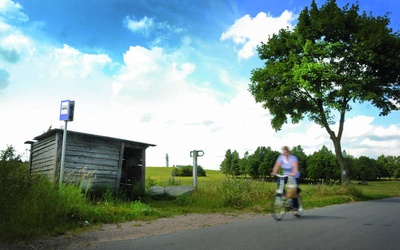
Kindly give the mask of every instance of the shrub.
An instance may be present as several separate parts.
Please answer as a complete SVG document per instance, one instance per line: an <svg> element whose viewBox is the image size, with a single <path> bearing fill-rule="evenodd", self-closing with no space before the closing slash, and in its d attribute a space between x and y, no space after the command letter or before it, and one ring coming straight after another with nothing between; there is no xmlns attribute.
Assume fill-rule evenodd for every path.
<svg viewBox="0 0 400 250"><path fill-rule="evenodd" d="M174 176L184 176L188 177L189 176L193 176L193 166L189 165L186 166L176 167L173 168L171 175ZM201 176L205 177L206 175L206 173L204 169L199 165L198 167L197 165L197 176Z"/></svg>

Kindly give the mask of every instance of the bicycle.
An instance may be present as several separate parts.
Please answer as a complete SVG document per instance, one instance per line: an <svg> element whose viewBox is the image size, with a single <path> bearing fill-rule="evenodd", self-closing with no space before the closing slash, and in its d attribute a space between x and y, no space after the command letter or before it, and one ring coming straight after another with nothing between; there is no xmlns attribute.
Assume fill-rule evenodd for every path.
<svg viewBox="0 0 400 250"><path fill-rule="evenodd" d="M277 191L276 189L276 193L271 202L271 211L272 215L275 220L280 221L284 216L286 212L290 211L294 212L292 201L292 198L286 198L285 195L285 179L286 177L290 178L294 178L287 175L280 175L278 174L276 175L279 179L279 185ZM303 212L303 208L302 199L300 195L301 194L297 194L298 204L298 206L299 204L297 217L301 216Z"/></svg>

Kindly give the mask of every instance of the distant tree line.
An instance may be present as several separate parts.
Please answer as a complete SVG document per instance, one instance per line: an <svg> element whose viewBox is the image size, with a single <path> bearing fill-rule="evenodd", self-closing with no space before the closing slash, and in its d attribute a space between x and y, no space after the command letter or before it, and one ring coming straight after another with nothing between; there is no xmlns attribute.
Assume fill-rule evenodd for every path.
<svg viewBox="0 0 400 250"><path fill-rule="evenodd" d="M228 176L235 177L249 177L255 179L269 179L272 169L277 158L281 153L272 149L269 147L261 146L256 149L254 153L250 154L246 151L242 158L236 150L228 149L225 154L225 158L220 165L220 171ZM301 146L299 145L291 149L292 154L297 156L302 180L305 181L330 183L333 182L340 182L341 178L341 170L334 153L325 146L318 151L310 155L305 154ZM364 181L369 181L378 180L383 178L388 179L396 179L400 178L400 156L388 156L382 155L375 159L364 156L356 158L348 154L344 150L343 154L349 167L349 175L351 180Z"/></svg>

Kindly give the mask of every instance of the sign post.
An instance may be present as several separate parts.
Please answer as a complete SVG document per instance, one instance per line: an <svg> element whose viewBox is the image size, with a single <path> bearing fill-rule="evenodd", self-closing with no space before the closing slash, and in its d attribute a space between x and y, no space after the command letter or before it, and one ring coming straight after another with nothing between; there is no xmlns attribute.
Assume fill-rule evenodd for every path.
<svg viewBox="0 0 400 250"><path fill-rule="evenodd" d="M197 157L200 157L204 155L204 151L200 150L194 150L190 152L190 156L193 157L193 185L196 190L197 188Z"/></svg>
<svg viewBox="0 0 400 250"><path fill-rule="evenodd" d="M65 121L64 129L63 134L62 150L61 155L60 172L59 185L61 186L64 176L65 155L66 146L67 134L67 129L68 121L73 121L75 102L73 101L67 100L63 100L62 102L61 100L60 111L60 121Z"/></svg>

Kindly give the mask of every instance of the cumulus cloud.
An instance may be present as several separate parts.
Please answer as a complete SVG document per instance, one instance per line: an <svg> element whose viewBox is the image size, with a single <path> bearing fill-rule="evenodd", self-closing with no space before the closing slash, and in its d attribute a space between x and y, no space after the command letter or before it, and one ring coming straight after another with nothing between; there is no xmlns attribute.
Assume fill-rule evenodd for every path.
<svg viewBox="0 0 400 250"><path fill-rule="evenodd" d="M380 155L399 155L400 151L398 149L400 146L400 127L395 124L390 125L386 127L374 125L374 117L363 115L357 115L345 120L343 136L341 140L342 147L347 153L356 157L362 156L366 156L374 158ZM315 148L311 151L318 151L322 145L325 145L334 152L333 144L325 130L320 127L321 139L315 143L320 146ZM311 134L315 134L319 130L315 126L315 131L312 133L306 133L311 136L304 142L310 142L309 138L313 138ZM337 132L338 124L334 124L331 128Z"/></svg>
<svg viewBox="0 0 400 250"><path fill-rule="evenodd" d="M291 11L285 11L278 17L274 17L261 11L256 17L252 18L250 15L246 15L235 21L235 22L227 31L222 34L220 38L222 41L227 40L232 40L236 47L239 59L248 59L254 55L256 47L262 42L268 42L269 37L283 28L287 28L291 29L293 25L292 24L296 17Z"/></svg>
<svg viewBox="0 0 400 250"><path fill-rule="evenodd" d="M83 53L67 45L64 45L63 48L56 48L51 55L50 61L51 59L53 62L50 72L53 77L61 77L70 79L79 78L84 78L88 76L95 71L101 70L104 66L112 62L108 55L102 54L89 54Z"/></svg>
<svg viewBox="0 0 400 250"><path fill-rule="evenodd" d="M27 15L22 12L22 6L18 3L14 2L10 0L1 0L0 3L0 19L6 19L9 21L27 22L29 19Z"/></svg>
<svg viewBox="0 0 400 250"><path fill-rule="evenodd" d="M0 59L3 59L5 62L14 64L18 62L22 57L30 55L33 47L31 40L20 32L20 31L13 26L3 22L5 20L0 19Z"/></svg>
<svg viewBox="0 0 400 250"><path fill-rule="evenodd" d="M137 98L144 99L151 99L155 98L163 100L179 93L184 93L190 86L186 85L185 78L195 70L195 64L188 62L184 62L182 63L174 61L174 55L164 53L162 48L156 47L149 49L139 46L131 46L124 56L124 64L119 75L115 77L115 81L112 83L112 87L114 95L119 95L120 97L133 95Z"/></svg>
<svg viewBox="0 0 400 250"><path fill-rule="evenodd" d="M146 161L149 166L163 166L167 152L172 165L192 164L191 150L204 150L205 154L198 163L207 169L218 169L227 149L237 150L242 157L245 151L253 153L258 146L269 146L278 151L282 145L296 146L301 144L308 154L318 150L323 146L332 144L325 130L314 124L305 122L295 126L287 125L277 134L270 126L271 115L256 102L247 89L249 81L247 76L239 77L224 66L222 58L216 65L210 60L210 67L200 73L201 67L183 48L165 50L162 46L132 46L125 52L121 66L109 75L104 73L104 68L113 63L108 54L88 54L66 44L60 47L38 39L36 43L13 26L0 21L0 65L0 89L7 87L7 92L0 97L0 113L7 117L16 117L3 123L0 133L1 143L15 144L19 150L23 142L43 133L51 124L54 129L64 125L58 118L60 100L71 99L76 101L75 118L67 127L71 130L152 143L158 145L147 150ZM393 154L399 147L399 126L381 127L374 125L374 119L367 116L357 116L346 121L343 149L356 156L360 154L373 156L377 153ZM221 40L231 40L237 47L241 59L253 56L256 45L281 28L288 26L293 15L288 12L276 18L262 12L254 18L246 16L238 20L221 36ZM133 32L169 30L179 32L175 27L147 18L137 20L126 19L126 26ZM199 83L196 79L196 74L218 74L217 78L208 78ZM182 46L193 45L187 35L182 40ZM0 0L0 11L6 3L14 2ZM189 52L197 52L194 44ZM221 89L214 89L216 80ZM17 4L11 6L16 10L20 10ZM19 19L24 21L23 14Z"/></svg>

